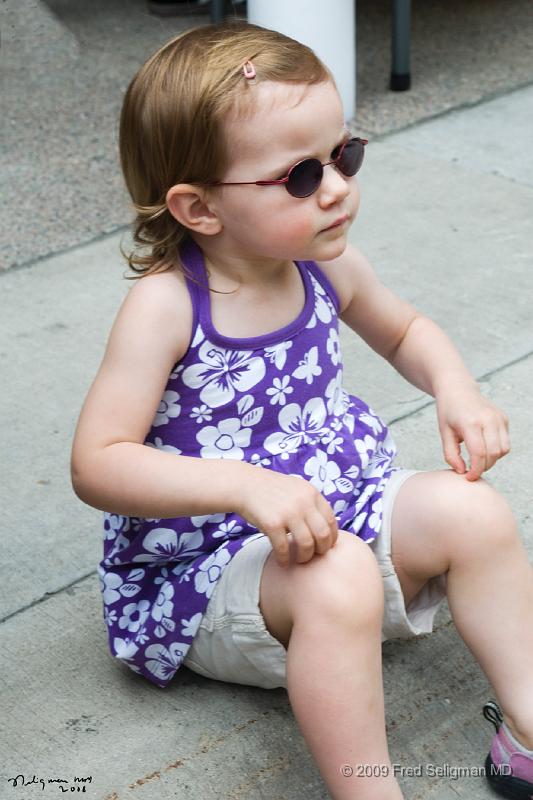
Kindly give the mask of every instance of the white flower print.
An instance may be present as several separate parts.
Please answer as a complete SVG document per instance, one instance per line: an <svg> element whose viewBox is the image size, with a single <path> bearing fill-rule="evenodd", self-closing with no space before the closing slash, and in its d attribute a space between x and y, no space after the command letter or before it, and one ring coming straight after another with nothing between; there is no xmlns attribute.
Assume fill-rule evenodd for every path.
<svg viewBox="0 0 533 800"><path fill-rule="evenodd" d="M376 440L369 435L365 435L363 439L356 439L354 443L360 457L362 470L365 470L369 463L370 455L374 450L376 446Z"/></svg>
<svg viewBox="0 0 533 800"><path fill-rule="evenodd" d="M184 365L179 363L175 364L173 369L169 377L174 380L174 379L179 378L178 377L180 373L184 369Z"/></svg>
<svg viewBox="0 0 533 800"><path fill-rule="evenodd" d="M190 581L190 577L194 571L194 567L189 566L187 563L179 563L172 569L172 573L179 578L180 583L184 582L187 583Z"/></svg>
<svg viewBox="0 0 533 800"><path fill-rule="evenodd" d="M193 340L190 345L192 349L197 348L205 338L205 335L202 328L200 324L198 324Z"/></svg>
<svg viewBox="0 0 533 800"><path fill-rule="evenodd" d="M363 474L365 478L373 478L382 477L392 460L395 452L388 449L383 442L379 442L366 467Z"/></svg>
<svg viewBox="0 0 533 800"><path fill-rule="evenodd" d="M226 513L216 513L211 515L195 516L191 517L192 523L198 528L202 528L206 523L210 523L217 524L224 521L226 517Z"/></svg>
<svg viewBox="0 0 533 800"><path fill-rule="evenodd" d="M104 512L104 539L111 540L117 536L119 532L126 533L130 528L130 522L129 518L120 515Z"/></svg>
<svg viewBox="0 0 533 800"><path fill-rule="evenodd" d="M140 644L144 644L149 640L149 636L147 634L146 630L146 626L144 626L140 628L135 637L135 641L139 643Z"/></svg>
<svg viewBox="0 0 533 800"><path fill-rule="evenodd" d="M194 637L198 630L202 619L202 613L198 612L188 619L185 618L181 619L181 623L183 626L181 632L181 636L187 636Z"/></svg>
<svg viewBox="0 0 533 800"><path fill-rule="evenodd" d="M107 557L106 562L111 561L118 553L130 546L130 541L127 537L120 533L115 540L114 544ZM121 563L120 558L115 563Z"/></svg>
<svg viewBox="0 0 533 800"><path fill-rule="evenodd" d="M243 392L247 391L260 382L264 377L266 369L263 359L255 356L249 351L228 351L205 341L200 348L198 355L201 362L187 367L182 374L182 379L185 385L194 389L201 388L200 400L211 408L216 408L228 403L234 399L236 391Z"/></svg>
<svg viewBox="0 0 533 800"><path fill-rule="evenodd" d="M287 351L292 347L293 343L292 341L284 341L274 346L265 348L265 357L272 363L274 363L278 370L282 370L285 365L287 357Z"/></svg>
<svg viewBox="0 0 533 800"><path fill-rule="evenodd" d="M326 417L326 408L322 399L317 397L309 400L303 409L298 405L294 403L284 407L278 414L278 423L282 430L269 435L264 443L264 448L273 454L295 452L304 443L314 443L326 431L323 427Z"/></svg>
<svg viewBox="0 0 533 800"><path fill-rule="evenodd" d="M243 527L238 524L236 520L231 520L227 523L224 523L220 525L217 531L212 534L213 538L225 538L225 539L237 536L243 531Z"/></svg>
<svg viewBox="0 0 533 800"><path fill-rule="evenodd" d="M116 655L116 657L122 660L127 661L133 657L139 648L137 644L129 638L123 639L119 637L115 637L113 640L113 649ZM131 665L127 665L129 666L134 667Z"/></svg>
<svg viewBox="0 0 533 800"><path fill-rule="evenodd" d="M374 415L370 413L363 412L359 416L360 421L372 429L374 436L378 434L383 430L383 426L379 418Z"/></svg>
<svg viewBox="0 0 533 800"><path fill-rule="evenodd" d="M273 380L273 386L266 390L266 394L272 396L270 403L273 405L278 404L285 405L286 401L285 395L288 394L293 393L294 389L289 385L290 381L290 377L288 375L284 375L281 379L276 376Z"/></svg>
<svg viewBox="0 0 533 800"><path fill-rule="evenodd" d="M104 572L103 568L99 565L97 569L99 575L104 604L109 605L115 603L123 597L132 597L140 591L140 587L134 583L124 583L120 575L112 572Z"/></svg>
<svg viewBox="0 0 533 800"><path fill-rule="evenodd" d="M336 501L333 507L333 511L336 518L338 522L338 520L348 507L349 504L348 501L340 499Z"/></svg>
<svg viewBox="0 0 533 800"><path fill-rule="evenodd" d="M365 507L376 490L375 484L367 484L361 493L358 497L355 504L355 511L356 515ZM367 514L365 511L365 519Z"/></svg>
<svg viewBox="0 0 533 800"><path fill-rule="evenodd" d="M335 431L329 430L326 435L321 438L321 443L327 446L326 448L328 455L332 455L336 452L343 452L344 447L343 446L344 442L342 437L335 436Z"/></svg>
<svg viewBox="0 0 533 800"><path fill-rule="evenodd" d="M230 556L226 549L220 548L209 556L206 560L199 565L198 571L194 577L195 589L198 593L203 594L210 598L218 580L222 573L223 569L230 561Z"/></svg>
<svg viewBox="0 0 533 800"><path fill-rule="evenodd" d="M133 562L142 562L163 563L174 560L184 561L202 553L201 547L204 539L202 532L198 530L190 532L180 533L179 539L175 530L167 528L157 528L150 531L143 539L143 547L147 552L138 554L133 558Z"/></svg>
<svg viewBox="0 0 533 800"><path fill-rule="evenodd" d="M212 421L212 411L207 405L203 404L201 406L193 408L189 416L194 419L196 419L196 422L200 423L204 421Z"/></svg>
<svg viewBox="0 0 533 800"><path fill-rule="evenodd" d="M367 512L365 511L356 516L354 521L352 525L354 532L358 533L363 526L367 517Z"/></svg>
<svg viewBox="0 0 533 800"><path fill-rule="evenodd" d="M340 341L338 333L335 328L330 328L329 332L329 336L327 344L327 351L331 358L333 365L336 366L340 363L341 359L340 348Z"/></svg>
<svg viewBox="0 0 533 800"><path fill-rule="evenodd" d="M369 516L368 523L370 528L375 531L379 531L381 525L382 513L382 501L381 497L372 504L372 509L373 513Z"/></svg>
<svg viewBox="0 0 533 800"><path fill-rule="evenodd" d="M237 417L220 421L216 427L210 426L201 429L196 436L199 443L203 445L200 452L202 458L214 458L243 459L244 455L243 447L247 447L250 443L251 433L250 428L241 427L241 422Z"/></svg>
<svg viewBox="0 0 533 800"><path fill-rule="evenodd" d="M146 445L162 451L173 453L177 455L181 454L183 452L177 448L170 445L165 445L160 437L154 437L154 443L146 441Z"/></svg>
<svg viewBox="0 0 533 800"><path fill-rule="evenodd" d="M105 607L104 610L104 617L105 623L109 626L113 625L117 620L117 614L116 610L110 610Z"/></svg>
<svg viewBox="0 0 533 800"><path fill-rule="evenodd" d="M131 632L137 632L148 618L150 605L148 600L140 600L139 603L129 603L122 609L123 614L119 619L118 624L121 629L127 628Z"/></svg>
<svg viewBox="0 0 533 800"><path fill-rule="evenodd" d="M355 427L355 419L354 415L349 413L345 413L342 419L342 424L344 424L350 433L353 434Z"/></svg>
<svg viewBox="0 0 533 800"><path fill-rule="evenodd" d="M174 587L169 581L165 581L161 586L155 603L151 611L151 615L154 620L161 622L165 617L170 618L173 611L173 603L171 599L174 595Z"/></svg>
<svg viewBox="0 0 533 800"><path fill-rule="evenodd" d="M342 386L342 370L339 370L336 375L328 384L325 391L325 394L328 399L327 404L327 410L329 414L333 414L340 417L344 416L346 410L349 406L349 398Z"/></svg>
<svg viewBox="0 0 533 800"><path fill-rule="evenodd" d="M341 473L337 464L333 461L328 461L327 455L322 451L317 450L315 456L307 460L304 466L304 470L305 474L310 476L310 483L314 485L320 492L326 495L334 493L336 489L335 481L340 477Z"/></svg>
<svg viewBox="0 0 533 800"><path fill-rule="evenodd" d="M314 328L317 323L317 318L322 322L327 323L331 322L333 309L324 289L318 281L309 273L314 290L315 304L314 311L306 327L308 329Z"/></svg>
<svg viewBox="0 0 533 800"><path fill-rule="evenodd" d="M163 395L154 420L152 424L156 427L167 424L173 418L177 418L181 411L181 407L178 402L180 395L176 392L170 390L166 390Z"/></svg>
<svg viewBox="0 0 533 800"><path fill-rule="evenodd" d="M262 457L260 453L255 453L250 456L250 463L259 467L264 466L270 466L273 459Z"/></svg>
<svg viewBox="0 0 533 800"><path fill-rule="evenodd" d="M162 681L166 681L170 679L181 665L190 646L184 643L172 642L167 649L161 643L150 645L145 649L144 654L149 660L145 662L145 668L153 675Z"/></svg>
<svg viewBox="0 0 533 800"><path fill-rule="evenodd" d="M263 407L259 407L253 408L253 405L256 399L251 395L245 395L240 398L237 404L238 412L242 417L241 422L244 427L251 427L259 423L263 417L264 409Z"/></svg>
<svg viewBox="0 0 533 800"><path fill-rule="evenodd" d="M360 472L359 468L355 465L351 465L348 470L346 470L345 474L354 480L359 476L359 472Z"/></svg>
<svg viewBox="0 0 533 800"><path fill-rule="evenodd" d="M313 382L314 378L322 373L322 368L318 364L318 346L313 346L305 355L303 359L299 361L299 366L292 373L293 377L306 381L309 385Z"/></svg>

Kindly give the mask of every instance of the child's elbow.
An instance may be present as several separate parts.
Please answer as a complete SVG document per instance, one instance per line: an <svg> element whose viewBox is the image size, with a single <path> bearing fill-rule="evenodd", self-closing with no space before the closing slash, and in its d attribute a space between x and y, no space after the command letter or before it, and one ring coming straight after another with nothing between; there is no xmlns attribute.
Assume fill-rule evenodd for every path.
<svg viewBox="0 0 533 800"><path fill-rule="evenodd" d="M84 502L87 502L87 495L86 476L83 467L76 461L72 458L70 467L72 488L77 497Z"/></svg>
<svg viewBox="0 0 533 800"><path fill-rule="evenodd" d="M81 501L89 505L94 505L94 479L98 472L95 466L87 456L74 447L71 457L70 467L71 479L71 484L75 494Z"/></svg>

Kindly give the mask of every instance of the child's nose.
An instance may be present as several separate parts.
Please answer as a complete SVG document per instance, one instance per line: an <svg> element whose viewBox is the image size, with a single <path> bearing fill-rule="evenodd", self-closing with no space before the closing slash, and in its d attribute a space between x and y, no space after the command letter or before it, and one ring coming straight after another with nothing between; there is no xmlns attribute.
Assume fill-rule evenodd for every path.
<svg viewBox="0 0 533 800"><path fill-rule="evenodd" d="M347 178L342 175L334 165L329 165L325 167L319 191L319 201L321 205L329 205L342 200L347 197L350 191L350 187Z"/></svg>

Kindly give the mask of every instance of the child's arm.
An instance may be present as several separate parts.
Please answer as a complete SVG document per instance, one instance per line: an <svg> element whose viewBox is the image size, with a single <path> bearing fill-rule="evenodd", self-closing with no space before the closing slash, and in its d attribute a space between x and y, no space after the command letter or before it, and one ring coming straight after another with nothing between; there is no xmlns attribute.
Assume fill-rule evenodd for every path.
<svg viewBox="0 0 533 800"><path fill-rule="evenodd" d="M193 459L158 450L143 444L154 418L171 369L187 350L192 323L192 310L186 288L174 272L143 277L130 290L113 325L103 361L82 408L73 444L71 465L73 486L80 499L97 508L127 515L155 518L166 518L187 514L202 514L234 510L233 486L239 485L242 463Z"/></svg>
<svg viewBox="0 0 533 800"><path fill-rule="evenodd" d="M505 415L480 394L478 387L449 338L439 327L381 284L366 258L353 247L348 247L343 254L328 267L326 262L326 271L333 270L341 287L341 318L375 350L385 358L411 383L435 397L440 431L446 461L457 472L464 473L466 468L460 452L460 443L464 441L470 456L470 468L466 475L468 480L476 480L502 456L509 452L508 421Z"/></svg>
<svg viewBox="0 0 533 800"><path fill-rule="evenodd" d="M204 459L169 453L143 444L153 421L172 367L182 358L188 347L192 324L192 310L187 289L174 272L145 276L137 282L126 297L112 329L102 364L82 408L73 444L71 465L73 486L80 499L97 508L125 515L159 519L235 511L269 537L281 565L289 564L289 546L287 532L291 532L298 547L298 561L304 562L334 545L339 533L331 505L310 482L233 459Z"/></svg>

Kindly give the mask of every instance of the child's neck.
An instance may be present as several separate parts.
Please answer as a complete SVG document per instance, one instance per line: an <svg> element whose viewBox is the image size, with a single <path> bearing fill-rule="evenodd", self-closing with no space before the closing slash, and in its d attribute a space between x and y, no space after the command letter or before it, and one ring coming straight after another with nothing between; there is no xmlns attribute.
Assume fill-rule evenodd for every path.
<svg viewBox="0 0 533 800"><path fill-rule="evenodd" d="M209 281L212 288L225 291L240 287L251 290L272 287L280 284L294 268L293 262L286 259L277 259L237 255L227 253L221 254L210 249L202 246L205 263L209 274Z"/></svg>

